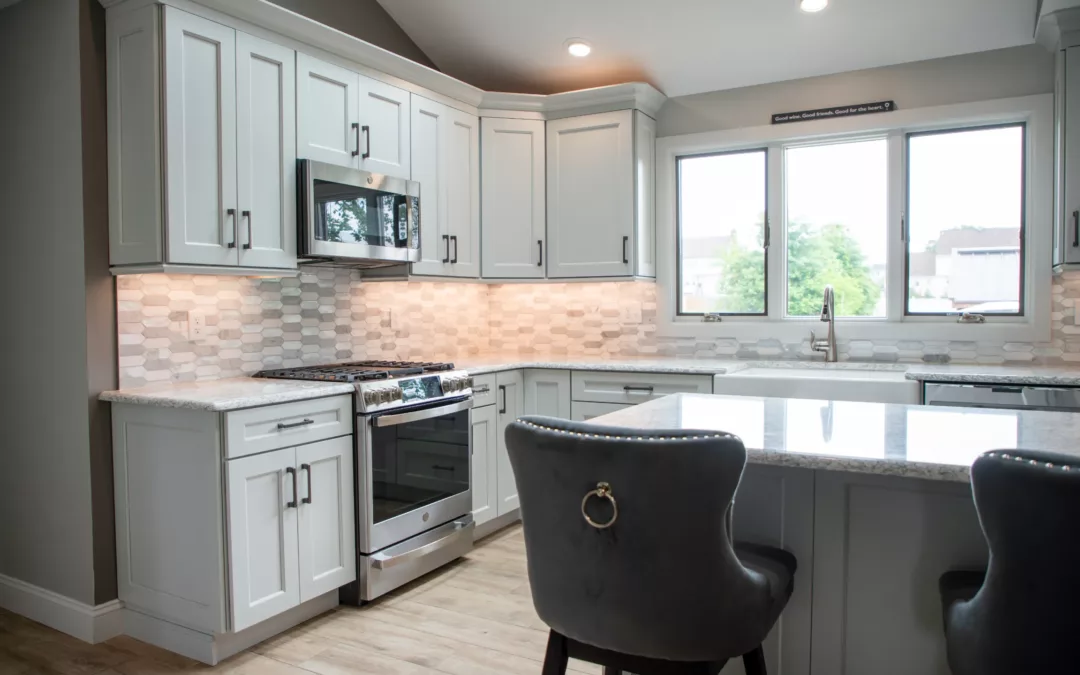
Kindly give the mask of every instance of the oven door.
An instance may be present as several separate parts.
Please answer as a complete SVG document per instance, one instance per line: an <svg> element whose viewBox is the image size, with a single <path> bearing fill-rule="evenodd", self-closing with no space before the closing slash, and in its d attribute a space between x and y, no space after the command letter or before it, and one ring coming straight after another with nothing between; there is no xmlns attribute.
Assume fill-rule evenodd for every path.
<svg viewBox="0 0 1080 675"><path fill-rule="evenodd" d="M471 475L471 429L469 413L473 403L471 399L460 399L449 403L441 401L435 405L360 417L357 436L358 498L358 549L363 554L370 554L447 523L472 511Z"/></svg>

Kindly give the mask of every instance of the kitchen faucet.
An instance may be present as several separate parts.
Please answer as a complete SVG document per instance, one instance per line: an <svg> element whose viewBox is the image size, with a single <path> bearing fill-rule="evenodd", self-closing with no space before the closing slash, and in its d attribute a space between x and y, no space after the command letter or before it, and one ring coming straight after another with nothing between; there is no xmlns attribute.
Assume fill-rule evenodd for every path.
<svg viewBox="0 0 1080 675"><path fill-rule="evenodd" d="M824 289L824 297L820 320L828 323L827 340L817 340L813 330L811 331L810 344L812 350L825 353L825 362L832 363L837 362L837 350L835 330L835 312L834 291L832 285L826 285Z"/></svg>

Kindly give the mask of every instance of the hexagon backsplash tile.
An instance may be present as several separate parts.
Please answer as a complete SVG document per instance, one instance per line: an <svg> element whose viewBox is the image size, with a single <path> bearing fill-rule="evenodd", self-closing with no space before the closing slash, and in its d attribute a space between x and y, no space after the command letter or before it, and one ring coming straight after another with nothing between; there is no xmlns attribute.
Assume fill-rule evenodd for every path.
<svg viewBox="0 0 1080 675"><path fill-rule="evenodd" d="M450 360L491 351L532 357L566 355L629 356L642 355L750 359L814 359L807 342L784 342L774 339L751 341L722 336L710 339L660 337L656 331L656 286L640 282L520 284L493 285L455 282L364 282L353 271L325 269L286 279L167 275L138 275L117 277L119 386L131 387L157 381L211 379L249 374L265 368L372 358ZM1080 300L1080 273L1069 273L1053 279L1052 338L1048 343L1021 343L889 340L839 340L840 359L886 362L919 362L1048 364L1080 361L1080 326L1074 325L1075 300ZM193 312L205 314L205 335L190 340L188 318Z"/></svg>

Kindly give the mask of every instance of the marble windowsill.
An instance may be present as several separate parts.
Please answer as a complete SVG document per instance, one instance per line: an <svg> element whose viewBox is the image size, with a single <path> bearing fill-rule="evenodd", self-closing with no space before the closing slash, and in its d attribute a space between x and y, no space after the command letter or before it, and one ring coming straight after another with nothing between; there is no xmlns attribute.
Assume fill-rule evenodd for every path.
<svg viewBox="0 0 1080 675"><path fill-rule="evenodd" d="M987 450L1048 450L1080 459L1080 415L1074 413L929 407L925 406L690 394L676 394L592 419L593 424L644 430L681 430L722 431L738 435L746 445L750 463L965 482L969 480L969 468L977 456Z"/></svg>

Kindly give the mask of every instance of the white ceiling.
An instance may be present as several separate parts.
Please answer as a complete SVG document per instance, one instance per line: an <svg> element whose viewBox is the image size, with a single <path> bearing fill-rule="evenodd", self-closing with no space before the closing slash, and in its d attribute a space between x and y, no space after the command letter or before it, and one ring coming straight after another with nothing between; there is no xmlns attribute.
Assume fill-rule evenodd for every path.
<svg viewBox="0 0 1080 675"><path fill-rule="evenodd" d="M798 0L378 0L419 47L446 73L487 90L546 93L631 81L648 81L669 96L713 91L1033 43L1037 0L832 0L826 11L809 15L798 10ZM563 43L570 37L581 37L593 44L593 54L583 60L568 56Z"/></svg>

